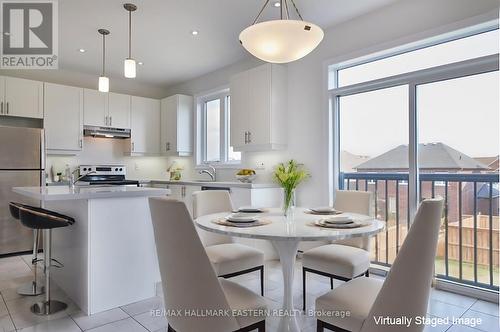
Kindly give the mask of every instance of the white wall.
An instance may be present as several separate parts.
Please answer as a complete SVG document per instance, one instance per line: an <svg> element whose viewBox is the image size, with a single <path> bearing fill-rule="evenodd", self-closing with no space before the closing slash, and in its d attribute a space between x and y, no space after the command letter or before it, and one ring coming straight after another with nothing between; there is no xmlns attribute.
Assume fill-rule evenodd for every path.
<svg viewBox="0 0 500 332"><path fill-rule="evenodd" d="M287 150L281 152L245 153L242 159L244 166L253 167L262 161L265 165L265 170L259 172L259 181L268 181L274 164L292 158L304 163L312 175L311 179L298 190L298 204L308 205L325 204L329 201L328 133L326 79L326 62L342 61L429 37L498 17L498 0L404 0L344 23L330 28L326 31L324 40L316 50L304 58L288 65L288 117L282 121L288 128L289 141ZM195 95L227 84L232 74L260 64L255 60L247 60L215 72L168 89L167 95L181 93ZM232 178L234 170L218 172L226 179Z"/></svg>

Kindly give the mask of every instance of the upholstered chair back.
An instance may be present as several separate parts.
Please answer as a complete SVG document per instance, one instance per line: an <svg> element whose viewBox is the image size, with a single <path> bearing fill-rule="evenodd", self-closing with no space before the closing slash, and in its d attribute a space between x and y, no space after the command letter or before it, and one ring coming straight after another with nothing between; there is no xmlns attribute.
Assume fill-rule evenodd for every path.
<svg viewBox="0 0 500 332"><path fill-rule="evenodd" d="M401 325L376 325L375 317L409 317L414 321L417 316L424 317L426 313L434 271L434 265L443 207L443 200L439 198L426 200L421 203L411 227L397 255L390 271L372 307L369 315L362 328L362 332L402 331ZM424 325L413 325L403 330L416 332L424 329Z"/></svg>
<svg viewBox="0 0 500 332"><path fill-rule="evenodd" d="M334 208L339 211L355 213L372 216L375 216L374 209L373 195L371 192L361 191L341 190L337 190L335 198ZM368 251L371 251L371 237L359 237L361 238L344 239L346 240L335 241L335 244L341 244L361 248Z"/></svg>
<svg viewBox="0 0 500 332"><path fill-rule="evenodd" d="M193 218L195 219L201 216L223 212L229 212L233 211L232 202L228 191L222 190L208 190L204 191L200 191L193 193ZM232 242L232 238L228 236L213 233L197 228L197 231L204 246L210 246L219 244L230 243Z"/></svg>
<svg viewBox="0 0 500 332"><path fill-rule="evenodd" d="M164 197L149 198L149 203L163 288L164 292L165 310L173 312L180 310L182 316L171 315L167 318L174 331L234 331L239 329L239 325L234 317L230 315L203 315L193 316L185 315L186 311L201 313L213 312L220 310L230 313L228 302L195 229L195 226L184 203Z"/></svg>

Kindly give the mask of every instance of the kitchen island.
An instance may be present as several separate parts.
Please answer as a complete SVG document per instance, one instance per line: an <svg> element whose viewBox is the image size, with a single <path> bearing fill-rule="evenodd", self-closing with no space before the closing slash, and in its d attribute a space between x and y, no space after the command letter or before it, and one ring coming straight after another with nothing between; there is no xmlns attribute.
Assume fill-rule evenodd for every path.
<svg viewBox="0 0 500 332"><path fill-rule="evenodd" d="M54 187L15 187L12 191L25 196L40 200L45 208L74 218L76 222L72 226L53 230L52 238L52 257L61 262L65 267L51 269L52 280L87 314L93 314L152 297L156 295L156 285L161 280L159 272L152 224L149 210L148 197L168 195L171 191L160 188L146 188L126 186L94 187L81 187L73 188L56 186Z"/></svg>

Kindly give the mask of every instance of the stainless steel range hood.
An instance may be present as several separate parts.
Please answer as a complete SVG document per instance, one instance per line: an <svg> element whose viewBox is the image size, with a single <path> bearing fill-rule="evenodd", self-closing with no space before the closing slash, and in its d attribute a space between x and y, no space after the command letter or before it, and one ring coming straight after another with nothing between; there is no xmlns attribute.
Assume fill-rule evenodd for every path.
<svg viewBox="0 0 500 332"><path fill-rule="evenodd" d="M107 127L85 126L84 127L84 136L99 137L110 138L123 139L130 138L130 129L111 128Z"/></svg>

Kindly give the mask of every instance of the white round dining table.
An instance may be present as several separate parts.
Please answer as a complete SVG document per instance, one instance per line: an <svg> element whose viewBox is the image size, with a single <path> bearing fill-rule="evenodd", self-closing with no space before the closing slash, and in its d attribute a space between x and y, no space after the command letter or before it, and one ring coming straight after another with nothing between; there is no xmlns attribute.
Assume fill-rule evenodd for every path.
<svg viewBox="0 0 500 332"><path fill-rule="evenodd" d="M293 301L293 283L295 264L299 243L303 241L332 241L358 237L372 236L384 230L386 223L369 216L351 213L341 214L350 216L357 221L362 221L366 226L356 228L342 229L325 228L314 225L314 222L326 216L307 214L305 208L295 208L291 216L284 217L281 209L274 208L259 214L259 218L270 223L253 227L238 227L221 225L213 222L228 215L228 213L219 213L199 217L195 221L198 227L206 231L236 237L268 240L272 242L279 256L282 268L284 287L283 310L278 329L281 332L299 332L300 328L297 321Z"/></svg>

